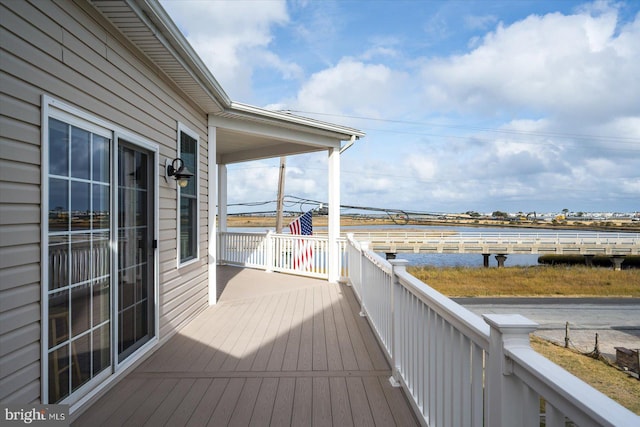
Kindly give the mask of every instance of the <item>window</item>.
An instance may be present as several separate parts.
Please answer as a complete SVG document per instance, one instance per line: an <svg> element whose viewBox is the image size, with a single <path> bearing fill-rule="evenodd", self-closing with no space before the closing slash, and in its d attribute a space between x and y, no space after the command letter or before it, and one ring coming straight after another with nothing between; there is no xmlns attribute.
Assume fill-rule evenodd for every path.
<svg viewBox="0 0 640 427"><path fill-rule="evenodd" d="M189 181L188 185L183 188L179 188L178 230L179 248L179 260L180 264L186 263L198 258L198 182L199 178L198 169L198 138L196 134L179 124L179 157L183 160L184 164L194 175Z"/></svg>

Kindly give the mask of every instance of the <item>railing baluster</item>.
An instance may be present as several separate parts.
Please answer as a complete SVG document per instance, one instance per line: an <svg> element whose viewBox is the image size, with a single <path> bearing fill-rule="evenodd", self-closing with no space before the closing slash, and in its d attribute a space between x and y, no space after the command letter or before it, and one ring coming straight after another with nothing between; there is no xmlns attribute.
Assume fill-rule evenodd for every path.
<svg viewBox="0 0 640 427"><path fill-rule="evenodd" d="M452 391L451 395L452 415L452 426L462 426L461 417L462 412L466 410L465 409L462 394L463 387L464 389L462 374L462 335L456 330L452 328L452 356L451 360L452 378Z"/></svg>
<svg viewBox="0 0 640 427"><path fill-rule="evenodd" d="M453 400L455 397L453 392L454 380L454 367L452 362L453 358L453 340L452 333L453 333L451 325L443 320L444 346L445 356L443 362L444 380L443 384L444 388L443 396L444 404L444 413L445 421L444 425L453 427Z"/></svg>
<svg viewBox="0 0 640 427"><path fill-rule="evenodd" d="M520 382L522 401L522 427L539 427L540 423L540 396L525 383L524 382Z"/></svg>
<svg viewBox="0 0 640 427"><path fill-rule="evenodd" d="M429 416L430 424L433 422L435 426L436 417L435 416L435 410L437 403L436 397L438 392L437 389L437 367L436 363L437 359L437 320L435 311L431 309L429 311L429 347L430 351L429 358L429 368L428 372L429 390Z"/></svg>
<svg viewBox="0 0 640 427"><path fill-rule="evenodd" d="M424 303L418 298L416 298L417 303L416 308L416 325L417 331L415 341L415 346L416 362L415 366L416 372L415 378L416 384L416 396L418 402L424 402L424 377L425 373L424 366L424 359L426 355L424 351Z"/></svg>
<svg viewBox="0 0 640 427"><path fill-rule="evenodd" d="M415 315L416 301L414 295L408 292L409 306L407 312L408 334L408 352L407 356L408 362L408 381L411 385L411 393L415 396L417 392L416 386L417 382L416 377L416 368L417 356L415 351L416 343L416 331L417 327L415 319Z"/></svg>
<svg viewBox="0 0 640 427"><path fill-rule="evenodd" d="M485 360L487 354L481 346L470 340L471 350L471 385L470 389L471 409L471 425L486 425L486 404L485 369Z"/></svg>
<svg viewBox="0 0 640 427"><path fill-rule="evenodd" d="M435 419L438 424L443 425L444 421L444 407L443 403L444 377L444 363L443 363L445 347L441 344L437 349L436 354L436 404L434 410ZM437 315L436 320L436 342L443 343L443 321L441 317Z"/></svg>
<svg viewBox="0 0 640 427"><path fill-rule="evenodd" d="M565 427L566 424L565 417L559 410L552 405L545 401L545 413L544 415L545 427Z"/></svg>
<svg viewBox="0 0 640 427"><path fill-rule="evenodd" d="M472 414L471 393L472 381L471 370L472 356L471 343L469 339L461 333L460 336L460 371L460 408L458 412L460 412L460 418L459 425L465 427L471 426Z"/></svg>

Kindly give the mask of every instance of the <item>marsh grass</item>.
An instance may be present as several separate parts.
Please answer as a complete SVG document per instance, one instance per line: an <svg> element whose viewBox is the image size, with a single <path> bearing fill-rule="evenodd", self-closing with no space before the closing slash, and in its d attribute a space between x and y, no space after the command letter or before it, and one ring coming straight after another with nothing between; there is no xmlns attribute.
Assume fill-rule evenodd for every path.
<svg viewBox="0 0 640 427"><path fill-rule="evenodd" d="M616 271L608 268L591 268L583 266L547 266L492 268L473 268L459 267L447 268L422 266L407 268L408 272L445 295L451 297L528 296L556 296L631 297L640 297L640 269Z"/></svg>
<svg viewBox="0 0 640 427"><path fill-rule="evenodd" d="M603 361L594 359L571 350L559 346L535 336L531 336L531 344L534 350L592 386L633 412L640 415L640 381L634 378Z"/></svg>

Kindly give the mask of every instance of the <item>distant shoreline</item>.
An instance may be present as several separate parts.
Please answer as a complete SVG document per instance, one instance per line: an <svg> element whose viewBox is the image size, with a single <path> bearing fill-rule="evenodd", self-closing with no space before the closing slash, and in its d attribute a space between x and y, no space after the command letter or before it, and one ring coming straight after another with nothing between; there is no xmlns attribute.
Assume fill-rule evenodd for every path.
<svg viewBox="0 0 640 427"><path fill-rule="evenodd" d="M341 227L357 226L361 227L387 225L405 229L412 226L447 226L513 228L529 228L534 229L583 231L640 232L640 223L622 220L610 221L566 221L555 223L544 221L513 221L485 218L473 219L406 220L402 218L376 218L352 216L341 216ZM227 217L227 226L232 227L266 227L275 228L275 217L253 216L232 216ZM314 216L313 220L314 226L327 226L327 216ZM284 220L285 226L295 218L287 216Z"/></svg>

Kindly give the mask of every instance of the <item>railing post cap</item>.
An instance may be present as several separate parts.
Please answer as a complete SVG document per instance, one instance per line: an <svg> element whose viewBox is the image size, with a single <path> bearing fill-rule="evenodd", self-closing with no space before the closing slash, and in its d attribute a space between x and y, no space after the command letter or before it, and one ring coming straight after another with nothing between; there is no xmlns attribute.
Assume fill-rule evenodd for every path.
<svg viewBox="0 0 640 427"><path fill-rule="evenodd" d="M404 259L391 259L393 260L388 260L388 261L392 266L397 267L406 267L409 263L409 261Z"/></svg>
<svg viewBox="0 0 640 427"><path fill-rule="evenodd" d="M503 333L515 334L524 333L529 333L534 331L538 328L539 324L519 314L485 314L481 316L491 327L496 329Z"/></svg>

